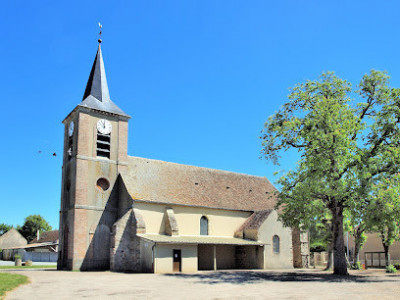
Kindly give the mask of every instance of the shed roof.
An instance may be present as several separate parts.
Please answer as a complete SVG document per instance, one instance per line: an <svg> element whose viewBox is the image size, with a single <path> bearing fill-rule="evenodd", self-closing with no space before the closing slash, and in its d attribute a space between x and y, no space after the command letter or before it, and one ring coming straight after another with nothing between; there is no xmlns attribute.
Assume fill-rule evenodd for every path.
<svg viewBox="0 0 400 300"><path fill-rule="evenodd" d="M49 231L41 233L39 237L39 240L36 238L29 243L31 244L38 243L53 242L57 241L59 238L59 231L57 230L52 230L54 231Z"/></svg>
<svg viewBox="0 0 400 300"><path fill-rule="evenodd" d="M201 244L235 245L264 245L265 243L237 238L229 237L204 236L173 236L154 234L138 234L138 236L144 239L154 242L158 243L173 244Z"/></svg>
<svg viewBox="0 0 400 300"><path fill-rule="evenodd" d="M272 211L273 210L266 210L262 211L258 211L253 213L240 227L237 231L241 231L251 229L259 229L259 228L264 222Z"/></svg>
<svg viewBox="0 0 400 300"><path fill-rule="evenodd" d="M271 184L267 178L213 169L192 166L137 157L128 157L128 168L121 172L122 178L129 193L133 200L180 205L198 206L233 210L254 211L273 209L277 199L277 189Z"/></svg>

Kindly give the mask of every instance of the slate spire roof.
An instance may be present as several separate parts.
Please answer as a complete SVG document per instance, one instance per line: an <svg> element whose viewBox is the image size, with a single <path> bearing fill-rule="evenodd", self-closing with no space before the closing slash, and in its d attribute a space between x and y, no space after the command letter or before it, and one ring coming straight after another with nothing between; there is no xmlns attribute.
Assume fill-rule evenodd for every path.
<svg viewBox="0 0 400 300"><path fill-rule="evenodd" d="M130 117L125 113L112 101L111 101L107 82L103 58L101 48L101 44L99 39L99 44L95 59L91 70L82 101L79 105L85 107L120 115L127 117Z"/></svg>

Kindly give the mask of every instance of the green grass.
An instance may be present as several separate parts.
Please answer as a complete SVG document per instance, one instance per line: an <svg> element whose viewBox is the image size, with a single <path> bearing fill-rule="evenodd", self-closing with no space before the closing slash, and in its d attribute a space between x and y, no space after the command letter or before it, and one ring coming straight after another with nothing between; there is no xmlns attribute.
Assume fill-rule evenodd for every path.
<svg viewBox="0 0 400 300"><path fill-rule="evenodd" d="M41 265L23 266L16 266L10 265L12 266L0 266L0 269L39 269L55 269L58 267L55 265Z"/></svg>
<svg viewBox="0 0 400 300"><path fill-rule="evenodd" d="M28 278L25 276L17 274L1 273L0 274L0 299L4 298L6 292L11 290L22 284L24 284L28 282Z"/></svg>

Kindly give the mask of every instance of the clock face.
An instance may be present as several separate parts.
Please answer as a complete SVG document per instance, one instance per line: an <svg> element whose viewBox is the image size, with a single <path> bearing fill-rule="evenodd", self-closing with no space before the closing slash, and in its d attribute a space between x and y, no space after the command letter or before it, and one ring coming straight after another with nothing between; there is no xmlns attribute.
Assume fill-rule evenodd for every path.
<svg viewBox="0 0 400 300"><path fill-rule="evenodd" d="M68 132L69 136L71 137L73 135L74 129L74 123L72 120L69 125Z"/></svg>
<svg viewBox="0 0 400 300"><path fill-rule="evenodd" d="M97 130L102 134L110 134L112 129L112 125L108 120L102 119L97 122Z"/></svg>

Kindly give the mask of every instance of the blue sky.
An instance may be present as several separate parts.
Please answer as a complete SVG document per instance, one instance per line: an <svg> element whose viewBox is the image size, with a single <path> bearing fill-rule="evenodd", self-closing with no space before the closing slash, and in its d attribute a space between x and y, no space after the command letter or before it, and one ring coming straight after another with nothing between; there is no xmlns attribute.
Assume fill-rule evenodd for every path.
<svg viewBox="0 0 400 300"><path fill-rule="evenodd" d="M400 1L221 1L209 0L193 1L16 1L2 1L0 13L0 78L2 115L0 165L0 223L22 224L25 217L31 214L40 214L57 229L60 206L63 126L61 122L81 100L97 47L98 20L103 24L103 42L102 47L110 93L113 101L133 118L129 122L129 155L144 157L263 176L275 181L274 171L295 167L296 155L292 153L284 155L280 167L259 159L261 147L259 137L265 120L287 100L288 89L299 82L316 78L324 71L335 71L339 76L357 84L363 74L371 69L386 70L392 76L392 86L400 87L400 24L398 16Z"/></svg>

